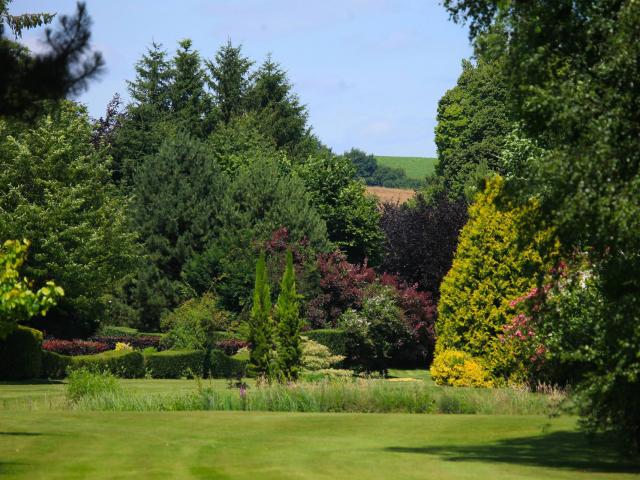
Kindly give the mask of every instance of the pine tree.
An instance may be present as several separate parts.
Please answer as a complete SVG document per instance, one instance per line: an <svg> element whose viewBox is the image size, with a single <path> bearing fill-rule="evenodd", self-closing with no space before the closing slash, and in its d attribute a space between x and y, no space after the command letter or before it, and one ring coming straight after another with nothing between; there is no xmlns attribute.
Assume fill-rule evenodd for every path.
<svg viewBox="0 0 640 480"><path fill-rule="evenodd" d="M132 215L136 228L140 235L150 260L146 269L140 272L134 295L137 303L145 312L145 321L148 327L156 326L163 311L174 307L193 293L184 280L183 269L192 259L206 249L214 237L218 217L217 213L227 180L204 143L180 131L166 140L157 153L148 159L140 168L135 177L134 199Z"/></svg>
<svg viewBox="0 0 640 480"><path fill-rule="evenodd" d="M277 325L278 347L278 358L282 379L293 382L297 379L302 358L302 348L300 340L300 333L302 325L302 319L300 315L300 296L296 290L295 273L293 265L293 255L289 248L286 258L286 267L280 285L280 291L275 308L275 314Z"/></svg>
<svg viewBox="0 0 640 480"><path fill-rule="evenodd" d="M275 355L274 328L271 312L272 308L264 252L260 254L256 267L255 284L253 295L253 303L249 321L249 342L251 346L250 360L251 370L260 378L270 381L277 375L277 368Z"/></svg>
<svg viewBox="0 0 640 480"><path fill-rule="evenodd" d="M234 47L229 39L226 45L219 49L215 57L215 62L209 61L205 63L210 71L210 85L214 92L219 121L227 124L232 118L246 110L246 95L250 85L249 70L254 63L242 55L242 46Z"/></svg>
<svg viewBox="0 0 640 480"><path fill-rule="evenodd" d="M171 102L171 109L175 119L181 128L193 135L203 137L208 133L209 129L205 123L208 119L211 107L211 100L205 88L206 76L202 67L202 63L199 53L191 49L192 43L188 38L179 42L179 47L173 59L171 71L172 82L169 88L169 95Z"/></svg>

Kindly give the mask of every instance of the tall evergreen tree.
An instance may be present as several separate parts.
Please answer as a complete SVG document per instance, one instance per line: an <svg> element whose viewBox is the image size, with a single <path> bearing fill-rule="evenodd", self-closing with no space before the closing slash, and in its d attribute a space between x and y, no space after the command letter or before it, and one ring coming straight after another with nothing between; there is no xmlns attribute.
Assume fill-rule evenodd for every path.
<svg viewBox="0 0 640 480"><path fill-rule="evenodd" d="M295 381L298 375L302 357L302 349L300 336L303 320L300 315L300 296L296 290L295 273L293 263L293 256L290 248L286 255L286 267L280 285L280 290L275 308L275 316L277 327L279 369L283 379L287 381Z"/></svg>
<svg viewBox="0 0 640 480"><path fill-rule="evenodd" d="M219 121L227 123L235 116L246 110L246 98L250 85L250 68L254 63L242 54L242 45L234 47L229 39L226 45L220 48L215 56L215 61L207 61L206 64L210 72L210 85L214 93L216 107Z"/></svg>
<svg viewBox="0 0 640 480"><path fill-rule="evenodd" d="M128 82L128 91L133 101L128 105L120 126L115 135L113 145L114 167L114 179L131 189L136 170L140 167L146 156L155 154L158 150L169 129L171 68L166 52L161 45L154 42L148 50L136 64L136 77L134 81Z"/></svg>
<svg viewBox="0 0 640 480"><path fill-rule="evenodd" d="M250 364L251 368L258 377L270 381L278 374L277 367L275 336L272 314L272 306L264 253L261 253L256 266L255 281L253 296L253 302L249 322Z"/></svg>
<svg viewBox="0 0 640 480"><path fill-rule="evenodd" d="M169 88L169 95L171 103L171 108L174 120L178 122L180 127L191 134L200 137L208 133L209 127L204 123L208 121L211 107L211 100L205 88L206 78L199 52L192 50L192 40L186 39L179 42L179 46L172 63L171 73L172 81Z"/></svg>
<svg viewBox="0 0 640 480"><path fill-rule="evenodd" d="M218 165L212 158L204 143L184 133L177 133L164 142L158 153L142 165L135 178L133 218L150 259L146 269L141 272L134 290L135 302L143 309L145 326L156 327L163 311L174 307L189 296L192 292L183 279L183 268L194 256L202 252L212 240L218 217L217 212L226 181Z"/></svg>
<svg viewBox="0 0 640 480"><path fill-rule="evenodd" d="M302 140L307 130L307 122L308 114L305 106L300 104L298 96L293 93L291 84L286 73L269 55L253 77L253 84L247 94L249 108L257 113L260 121L261 130L265 136L272 139L278 148L286 147L290 152Z"/></svg>

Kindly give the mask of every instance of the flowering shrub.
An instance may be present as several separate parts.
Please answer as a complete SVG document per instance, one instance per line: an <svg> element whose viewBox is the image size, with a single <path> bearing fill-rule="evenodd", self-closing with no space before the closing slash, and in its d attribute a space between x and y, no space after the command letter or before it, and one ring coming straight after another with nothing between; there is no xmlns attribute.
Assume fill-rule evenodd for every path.
<svg viewBox="0 0 640 480"><path fill-rule="evenodd" d="M129 344L124 342L117 342L114 349L116 351L133 351L133 347Z"/></svg>
<svg viewBox="0 0 640 480"><path fill-rule="evenodd" d="M248 342L242 340L236 339L225 339L219 341L215 343L215 348L222 350L225 354L230 356L234 355L241 349L248 347Z"/></svg>
<svg viewBox="0 0 640 480"><path fill-rule="evenodd" d="M466 352L455 350L444 350L436 355L430 369L431 376L436 384L463 387L492 387L493 383L490 378L488 373L479 361Z"/></svg>
<svg viewBox="0 0 640 480"><path fill-rule="evenodd" d="M70 340L50 339L44 341L42 345L43 350L65 355L73 356L95 354L111 350L113 347L103 342L79 340Z"/></svg>

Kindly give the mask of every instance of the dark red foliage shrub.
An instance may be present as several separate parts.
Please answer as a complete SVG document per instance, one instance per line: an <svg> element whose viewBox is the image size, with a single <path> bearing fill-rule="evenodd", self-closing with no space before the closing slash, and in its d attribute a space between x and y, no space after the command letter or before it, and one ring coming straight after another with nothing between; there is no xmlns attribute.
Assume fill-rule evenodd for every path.
<svg viewBox="0 0 640 480"><path fill-rule="evenodd" d="M427 365L431 362L435 345L435 322L437 314L437 306L430 292L419 291L416 284L408 285L396 276L385 273L380 278L380 282L384 285L392 287L395 291L398 305L404 312L405 319L411 332L413 343L401 353L403 358L396 360L409 363L417 362Z"/></svg>
<svg viewBox="0 0 640 480"><path fill-rule="evenodd" d="M240 349L248 346L248 342L236 339L225 339L215 343L217 349L224 351L227 355L231 356L237 353Z"/></svg>
<svg viewBox="0 0 640 480"><path fill-rule="evenodd" d="M379 270L396 274L408 285L417 284L420 290L431 292L438 298L440 285L444 277L451 267L460 231L468 219L467 206L463 200L453 201L444 196L435 199L429 204L422 197L418 196L415 206L391 204L384 204L380 225L385 234L384 258Z"/></svg>
<svg viewBox="0 0 640 480"><path fill-rule="evenodd" d="M307 306L307 316L312 328L320 328L335 327L337 320L344 311L349 308L357 309L361 306L363 290L366 285L375 281L376 274L373 268L368 267L366 262L361 265L349 263L345 255L339 251L326 254L319 254L317 264L320 275L320 285L321 293L309 302Z"/></svg>
<svg viewBox="0 0 640 480"><path fill-rule="evenodd" d="M151 335L128 336L124 335L122 336L96 336L91 338L90 340L108 345L109 349L114 349L117 342L118 343L126 343L130 345L135 349L155 348L159 351L165 349L161 344L161 336Z"/></svg>
<svg viewBox="0 0 640 480"><path fill-rule="evenodd" d="M48 351L64 355L74 356L78 355L97 354L112 349L108 344L96 341L76 340L47 339L43 342L42 349Z"/></svg>

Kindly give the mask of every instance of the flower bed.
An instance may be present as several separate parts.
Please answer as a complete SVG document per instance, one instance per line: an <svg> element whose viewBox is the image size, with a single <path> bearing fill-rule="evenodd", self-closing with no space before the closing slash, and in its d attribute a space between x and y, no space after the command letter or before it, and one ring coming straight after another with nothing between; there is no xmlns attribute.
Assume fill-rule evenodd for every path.
<svg viewBox="0 0 640 480"><path fill-rule="evenodd" d="M106 343L97 341L75 340L47 339L43 342L42 347L43 350L63 355L74 356L95 354L107 351L113 349Z"/></svg>

